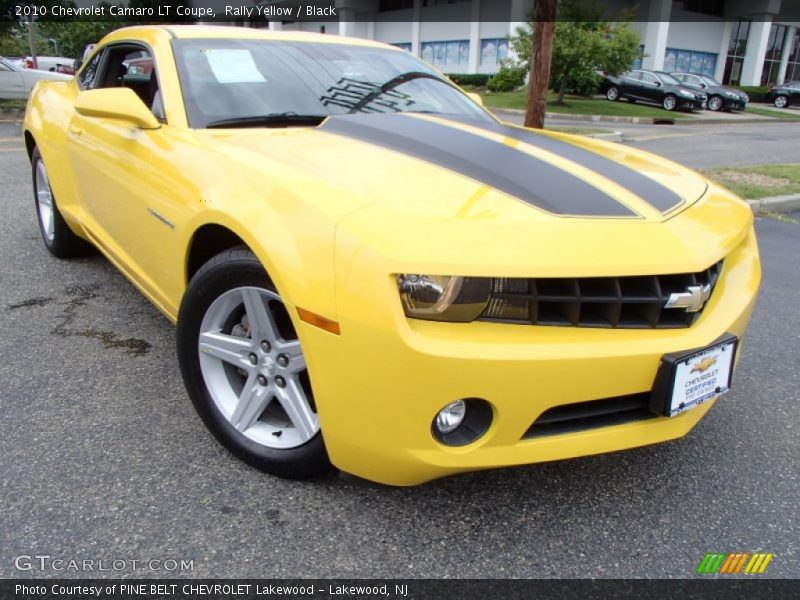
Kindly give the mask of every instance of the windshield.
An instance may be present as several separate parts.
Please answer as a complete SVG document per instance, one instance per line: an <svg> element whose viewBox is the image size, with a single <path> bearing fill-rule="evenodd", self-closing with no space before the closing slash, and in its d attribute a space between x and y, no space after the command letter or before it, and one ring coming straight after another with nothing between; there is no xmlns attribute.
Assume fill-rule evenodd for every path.
<svg viewBox="0 0 800 600"><path fill-rule="evenodd" d="M671 85L683 85L674 77L666 73L658 73L657 75L664 84Z"/></svg>
<svg viewBox="0 0 800 600"><path fill-rule="evenodd" d="M172 41L190 127L235 126L239 123L265 123L283 119L288 124L314 125L312 117L359 113L420 112L450 114L481 119L491 119L485 112L428 65L402 50L321 42L219 39L185 39Z"/></svg>

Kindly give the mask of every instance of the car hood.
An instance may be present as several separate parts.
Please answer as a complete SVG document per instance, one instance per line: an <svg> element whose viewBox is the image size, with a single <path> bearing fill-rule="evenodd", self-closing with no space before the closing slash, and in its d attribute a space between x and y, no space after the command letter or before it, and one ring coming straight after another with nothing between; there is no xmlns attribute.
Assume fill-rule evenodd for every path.
<svg viewBox="0 0 800 600"><path fill-rule="evenodd" d="M706 192L707 184L700 176L677 164L625 146L577 136L530 130L490 120L470 120L417 114L335 115L316 128L201 130L196 134L206 138L210 147L256 173L279 173L295 195L300 181L320 183L348 197L348 210L377 203L392 214L440 218L511 222L572 219L605 219L665 221L695 202Z"/></svg>

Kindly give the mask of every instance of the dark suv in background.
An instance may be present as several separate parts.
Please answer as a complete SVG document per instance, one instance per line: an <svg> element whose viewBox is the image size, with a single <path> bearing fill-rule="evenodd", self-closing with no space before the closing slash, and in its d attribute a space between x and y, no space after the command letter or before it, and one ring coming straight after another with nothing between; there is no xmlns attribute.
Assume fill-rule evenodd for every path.
<svg viewBox="0 0 800 600"><path fill-rule="evenodd" d="M683 85L676 79L666 72L642 70L633 70L624 73L618 77L608 75L603 78L601 85L601 90L606 96L608 100L615 101L622 97L632 102L644 102L658 104L668 111L679 109L695 110L704 108L707 100L706 94Z"/></svg>
<svg viewBox="0 0 800 600"><path fill-rule="evenodd" d="M712 111L729 110L745 110L749 99L746 93L732 88L726 87L712 78L703 75L684 73L672 73L672 76L679 81L686 87L704 93L708 96L707 104L707 108Z"/></svg>

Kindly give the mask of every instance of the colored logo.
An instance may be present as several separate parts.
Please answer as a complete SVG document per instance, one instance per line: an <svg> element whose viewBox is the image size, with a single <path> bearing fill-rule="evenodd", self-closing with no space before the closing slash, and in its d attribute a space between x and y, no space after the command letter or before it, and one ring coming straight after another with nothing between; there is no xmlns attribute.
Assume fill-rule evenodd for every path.
<svg viewBox="0 0 800 600"><path fill-rule="evenodd" d="M699 574L745 574L752 575L764 573L774 554L768 553L706 553L703 559L695 571Z"/></svg>
<svg viewBox="0 0 800 600"><path fill-rule="evenodd" d="M710 356L702 360L695 364L691 370L692 373L698 372L701 373L705 372L707 370L717 362L717 357Z"/></svg>

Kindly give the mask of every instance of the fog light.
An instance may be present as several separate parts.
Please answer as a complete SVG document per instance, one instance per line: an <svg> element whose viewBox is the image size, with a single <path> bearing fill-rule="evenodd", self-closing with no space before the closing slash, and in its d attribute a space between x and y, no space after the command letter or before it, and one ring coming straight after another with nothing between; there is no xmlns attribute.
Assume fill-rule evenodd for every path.
<svg viewBox="0 0 800 600"><path fill-rule="evenodd" d="M448 404L437 413L431 424L431 433L438 442L448 446L465 446L477 440L487 432L493 420L493 409L487 401L479 398L466 398Z"/></svg>
<svg viewBox="0 0 800 600"><path fill-rule="evenodd" d="M460 426L463 421L466 414L466 403L462 400L447 404L439 413L436 418L435 423L437 430L442 434L447 434L452 432Z"/></svg>

